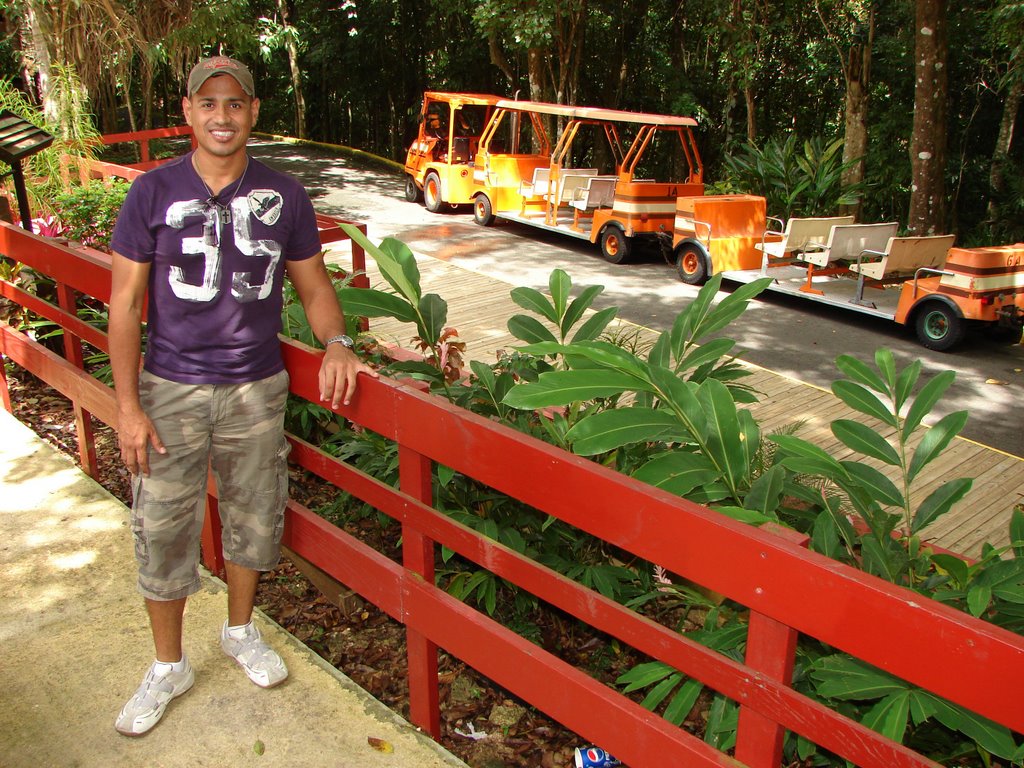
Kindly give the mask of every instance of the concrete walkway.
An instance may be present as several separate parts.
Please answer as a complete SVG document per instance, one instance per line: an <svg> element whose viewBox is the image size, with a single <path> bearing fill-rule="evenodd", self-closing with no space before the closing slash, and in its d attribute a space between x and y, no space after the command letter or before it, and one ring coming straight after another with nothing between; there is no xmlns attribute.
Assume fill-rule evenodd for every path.
<svg viewBox="0 0 1024 768"><path fill-rule="evenodd" d="M264 615L256 618L267 639L283 655L291 673L289 681L272 690L259 689L221 652L217 638L226 610L226 592L220 581L206 575L203 590L190 600L185 618L186 647L196 672L195 688L171 704L158 727L142 739L117 735L112 724L123 702L133 693L153 655L143 601L135 590L135 569L125 507L12 416L0 408L0 767L5 768L47 768L51 766L274 767L374 768L388 766L439 768L465 765L326 664ZM394 750L388 754L370 747L368 738L385 740Z"/></svg>

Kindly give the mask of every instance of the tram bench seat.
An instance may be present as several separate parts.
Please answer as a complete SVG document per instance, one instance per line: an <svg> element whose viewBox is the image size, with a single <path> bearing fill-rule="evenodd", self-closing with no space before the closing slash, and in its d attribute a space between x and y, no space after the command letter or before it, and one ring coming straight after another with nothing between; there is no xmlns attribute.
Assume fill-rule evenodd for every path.
<svg viewBox="0 0 1024 768"><path fill-rule="evenodd" d="M534 168L532 179L530 181L522 180L519 186L519 194L525 198L548 194L550 187L550 167L545 166Z"/></svg>
<svg viewBox="0 0 1024 768"><path fill-rule="evenodd" d="M837 216L835 217L794 217L785 222L775 217L767 217L769 222L776 222L782 226L781 230L766 228L762 235L761 243L754 246L758 250L762 251L762 269L767 268L768 258L784 259L809 247L826 243L834 226L854 224L854 216Z"/></svg>
<svg viewBox="0 0 1024 768"><path fill-rule="evenodd" d="M585 187L589 179L598 176L598 169L573 169L562 169L555 184L555 189L549 189L547 197L556 207L573 200L576 190Z"/></svg>
<svg viewBox="0 0 1024 768"><path fill-rule="evenodd" d="M833 226L830 231L826 242L817 244L809 244L797 255L798 259L814 266L825 267L837 261L855 261L864 250L882 250L889 239L896 236L899 225L895 222L870 224L841 224Z"/></svg>
<svg viewBox="0 0 1024 768"><path fill-rule="evenodd" d="M598 208L609 207L613 204L618 177L612 176L593 176L586 179L586 186L578 187L573 191L573 198L569 201L570 205L580 211L585 211Z"/></svg>
<svg viewBox="0 0 1024 768"><path fill-rule="evenodd" d="M848 272L847 268L836 264L841 261L848 262L856 261L860 254L866 250L881 250L889 239L896 236L898 227L896 222L871 224L843 224L832 226L826 243L818 244L810 244L802 251L795 254L797 259L807 264L806 283L799 290L819 296L823 293L812 285L816 267L819 275Z"/></svg>
<svg viewBox="0 0 1024 768"><path fill-rule="evenodd" d="M955 235L890 237L883 250L866 249L859 254L856 262L849 265L850 270L858 274L858 287L854 303L863 303L863 291L866 279L881 284L909 279L921 268L941 269L955 240Z"/></svg>
<svg viewBox="0 0 1024 768"><path fill-rule="evenodd" d="M587 178L586 186L575 189L573 199L568 202L573 209L573 229L580 230L579 224L581 217L589 218L593 216L593 211L601 208L612 207L614 203L616 186L618 182L618 177L612 176L595 176Z"/></svg>

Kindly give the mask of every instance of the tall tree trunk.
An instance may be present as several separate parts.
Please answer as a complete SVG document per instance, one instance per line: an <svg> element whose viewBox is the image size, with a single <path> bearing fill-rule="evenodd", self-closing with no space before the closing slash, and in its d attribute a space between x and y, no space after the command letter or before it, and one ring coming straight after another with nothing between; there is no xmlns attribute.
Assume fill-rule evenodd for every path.
<svg viewBox="0 0 1024 768"><path fill-rule="evenodd" d="M1016 119L1024 94L1024 79L1016 78L1010 84L1004 104L1002 117L995 147L993 151L989 181L990 187L990 196L987 209L989 221L993 221L999 216L999 201L1005 190L1006 183L1005 172L1013 140Z"/></svg>
<svg viewBox="0 0 1024 768"><path fill-rule="evenodd" d="M36 2L27 2L25 8L25 22L28 27L30 47L25 63L25 70L29 77L25 79L27 89L30 82L34 83L33 94L42 106L48 119L56 122L58 115L58 108L50 96L51 58L49 47L47 42L48 32L46 28L47 16Z"/></svg>
<svg viewBox="0 0 1024 768"><path fill-rule="evenodd" d="M915 59L915 97L913 127L910 148L911 155L912 181L908 221L908 227L913 234L924 235L942 233L945 228L946 209L944 176L947 139L946 119L947 87L946 67L948 55L946 28L946 0L916 0Z"/></svg>
<svg viewBox="0 0 1024 768"><path fill-rule="evenodd" d="M859 184L864 180L869 136L868 119L870 76L874 35L874 7L868 13L866 42L861 42L850 47L844 69L846 88L843 163L847 166L842 175L842 186L846 189ZM859 199L855 204L843 206L841 213L860 217L862 204Z"/></svg>
<svg viewBox="0 0 1024 768"><path fill-rule="evenodd" d="M291 80L295 106L294 112L295 130L296 137L302 139L306 138L306 109L299 60L298 48L295 34L288 33L285 45L288 57ZM290 32L294 30L296 11L294 3L289 0L278 0L278 8L284 25Z"/></svg>

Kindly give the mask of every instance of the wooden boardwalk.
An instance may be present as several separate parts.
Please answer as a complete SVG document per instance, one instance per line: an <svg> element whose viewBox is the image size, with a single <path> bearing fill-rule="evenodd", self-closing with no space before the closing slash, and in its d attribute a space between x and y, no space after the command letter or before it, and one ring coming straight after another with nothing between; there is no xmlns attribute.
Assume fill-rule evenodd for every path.
<svg viewBox="0 0 1024 768"><path fill-rule="evenodd" d="M1014 504L1024 502L1024 459L957 437L941 457L932 463L915 483L914 498L918 502L942 482L955 477L974 477L974 484L967 497L925 531L925 537L943 547L970 556L979 556L984 542L1003 547L1009 543L1008 524ZM436 293L448 302L448 325L457 329L461 340L466 343L466 359L494 363L500 351L522 345L505 327L510 316L525 312L511 300L509 283L417 253L423 293ZM753 374L745 380L761 394L760 402L749 407L765 435L799 425L796 434L826 450L838 460L860 458L834 438L828 425L836 418L865 419L826 390L778 374L758 366L748 365ZM409 348L415 327L386 319L371 321L371 332L376 338ZM658 332L621 321L620 328L634 330L652 340ZM370 257L366 269L375 288L384 285ZM348 255L341 251L330 259L349 264Z"/></svg>

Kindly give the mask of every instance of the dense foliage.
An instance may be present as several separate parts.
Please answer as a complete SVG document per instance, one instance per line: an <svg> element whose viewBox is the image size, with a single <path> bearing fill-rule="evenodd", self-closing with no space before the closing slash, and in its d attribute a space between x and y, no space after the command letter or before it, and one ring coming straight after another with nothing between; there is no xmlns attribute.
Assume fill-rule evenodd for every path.
<svg viewBox="0 0 1024 768"><path fill-rule="evenodd" d="M441 360L448 304L439 295L422 293L416 259L406 245L390 237L377 246L351 226L346 230L376 260L387 286L381 289L340 288L348 310L371 317L386 316L414 325L427 357L423 363L390 364L388 374L419 377L433 392L471 410L744 522L782 524L807 535L811 549L1018 633L1024 626L1024 510L1013 511L1009 547L984 546L981 558L973 563L929 547L920 532L962 500L973 481L949 477L922 498L916 494L924 467L935 462L966 422L967 412L950 413L927 430L921 425L954 380L951 371L923 380L919 360L900 370L889 350L878 350L872 365L843 354L836 361L841 375L832 390L859 418L833 420L832 435L856 457L842 460L792 434L764 434L746 406L758 397L742 380L748 374L730 355L735 341L710 337L741 316L765 281L743 286L716 303L719 278L715 276L652 344L613 331L616 308L589 312L602 287L574 289L570 276L558 269L550 275L548 296L532 288L514 288L512 298L526 313L511 317L507 327L525 345L491 366L475 361L454 386ZM744 656L749 613L744 606L715 595L443 466L434 466L434 506L464 524L565 575L672 626L693 639L741 662ZM810 638L800 638L794 684L798 690L935 759L969 765L1022 764L1024 748L1006 728ZM735 745L738 705L664 663L640 659L617 678L623 689L672 722L694 729L720 750ZM543 606L536 598L472 562L444 549L437 571L438 584L535 642ZM343 428L333 414L318 408L320 447L388 484L398 484L397 445L360 427ZM362 531L391 528L392 520L343 493L318 512L339 526L358 522ZM787 765L832 766L843 762L791 733L785 743ZM308 429L309 409L296 399L288 417L294 428Z"/></svg>
<svg viewBox="0 0 1024 768"><path fill-rule="evenodd" d="M760 153L776 164L791 137L799 148L812 139L824 147L839 139L856 148L857 114L866 133L862 219L907 221L911 194L910 146L914 105L915 0L875 5L868 0L763 1L649 0L627 4L606 1L414 0L118 0L101 4L67 0L44 4L20 0L0 0L8 34L0 46L0 63L8 77L29 83L19 63L33 61L33 85L40 85L47 66L69 64L79 71L93 111L104 132L180 120L178 102L189 63L200 54L222 50L251 62L264 94L261 128L352 146L399 160L413 132L419 95L426 88L477 91L619 108L693 115L699 120L708 181L740 180L726 158ZM1024 239L1023 149L1012 137L1021 102L1024 5L1020 0L981 0L966 4L945 3L948 99L944 124L946 220L938 225L969 245Z"/></svg>

